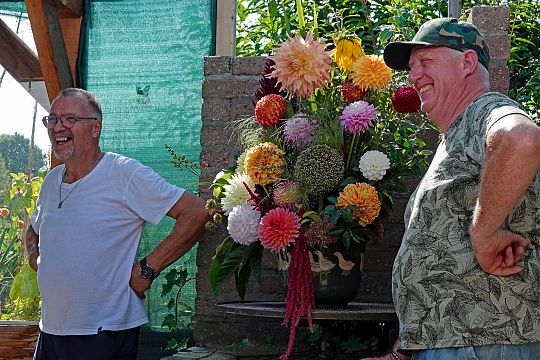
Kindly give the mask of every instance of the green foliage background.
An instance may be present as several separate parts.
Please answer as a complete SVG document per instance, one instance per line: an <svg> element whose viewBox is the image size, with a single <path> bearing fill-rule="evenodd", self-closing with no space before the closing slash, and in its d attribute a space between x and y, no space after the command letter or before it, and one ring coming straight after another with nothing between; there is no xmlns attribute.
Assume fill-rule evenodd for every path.
<svg viewBox="0 0 540 360"><path fill-rule="evenodd" d="M298 29L297 4L302 4L308 30L316 24L319 32L327 33L335 30L337 23L336 12L343 14L343 27L353 31L362 39L365 52L380 54L388 41L399 40L410 40L422 22L430 19L447 16L447 1L423 0L383 0L377 1L352 0L238 0L237 43L237 56L253 56L270 54L274 45L285 40L292 29ZM540 0L509 0L505 1L483 0L463 0L461 18L466 20L473 6L485 5L496 6L504 4L510 8L511 57L508 64L510 69L510 86L509 95L522 104L536 121L540 123Z"/></svg>

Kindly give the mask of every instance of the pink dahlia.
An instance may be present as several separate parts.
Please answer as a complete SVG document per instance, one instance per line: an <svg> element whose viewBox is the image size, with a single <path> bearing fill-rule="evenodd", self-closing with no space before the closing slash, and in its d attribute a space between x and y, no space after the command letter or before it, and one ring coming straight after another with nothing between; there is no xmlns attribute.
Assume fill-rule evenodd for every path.
<svg viewBox="0 0 540 360"><path fill-rule="evenodd" d="M279 45L275 51L275 54L268 57L275 62L274 69L268 76L277 78L279 86L287 91L288 97L297 96L303 98L311 96L314 90L324 85L330 78L330 74L332 59L331 55L333 51L325 51L326 43L313 39L313 33L309 32L304 40L301 35L297 34Z"/></svg>
<svg viewBox="0 0 540 360"><path fill-rule="evenodd" d="M286 248L288 244L294 242L300 233L300 220L298 216L289 210L282 208L276 208L271 210L261 219L258 232L260 241L264 247L272 252L277 252Z"/></svg>
<svg viewBox="0 0 540 360"><path fill-rule="evenodd" d="M359 100L350 104L345 107L340 116L341 124L346 132L356 135L365 132L370 125L371 125L377 114L377 112L374 107L374 106L363 100Z"/></svg>
<svg viewBox="0 0 540 360"><path fill-rule="evenodd" d="M286 121L284 128L284 137L286 142L297 148L303 148L309 145L315 134L315 132L318 126L316 119L308 118L306 114L302 113L297 113L291 118Z"/></svg>
<svg viewBox="0 0 540 360"><path fill-rule="evenodd" d="M273 199L275 204L280 207L291 209L299 202L299 189L296 183L290 180L287 180L280 182L274 187L273 192Z"/></svg>

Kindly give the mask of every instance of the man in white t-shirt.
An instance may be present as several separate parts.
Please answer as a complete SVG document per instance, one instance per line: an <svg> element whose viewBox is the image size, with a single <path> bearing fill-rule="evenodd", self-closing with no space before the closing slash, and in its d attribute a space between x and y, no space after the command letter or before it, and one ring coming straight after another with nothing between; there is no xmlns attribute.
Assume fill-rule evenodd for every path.
<svg viewBox="0 0 540 360"><path fill-rule="evenodd" d="M133 159L100 150L99 142L102 126L102 113L100 104L93 95L85 90L70 88L62 91L52 103L50 115L43 118L56 157L65 162L51 170L44 180L26 235L26 243L31 267L37 271L42 303L41 329L34 360L89 360L136 359L138 342L139 326L148 322L143 300L146 292L160 272L188 251L201 237L208 217L203 200L165 181L151 169ZM143 260L137 261L136 255L145 222L157 223L166 215L176 220L175 227Z"/></svg>

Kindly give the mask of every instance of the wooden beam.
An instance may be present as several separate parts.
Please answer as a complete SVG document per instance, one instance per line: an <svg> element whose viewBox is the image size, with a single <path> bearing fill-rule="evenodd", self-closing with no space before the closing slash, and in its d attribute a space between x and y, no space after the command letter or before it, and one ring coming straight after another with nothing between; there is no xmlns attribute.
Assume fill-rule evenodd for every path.
<svg viewBox="0 0 540 360"><path fill-rule="evenodd" d="M217 0L216 33L216 56L235 56L236 38L236 18L237 0Z"/></svg>
<svg viewBox="0 0 540 360"><path fill-rule="evenodd" d="M62 89L74 86L73 78L67 53L65 44L59 15L56 7L51 0L25 0L25 3L33 34L37 50L43 76L47 89L49 100L52 101Z"/></svg>
<svg viewBox="0 0 540 360"><path fill-rule="evenodd" d="M14 32L0 19L0 63L13 78L20 82L34 81L38 81L42 80L42 75L39 60L35 53L30 49L18 35Z"/></svg>
<svg viewBox="0 0 540 360"><path fill-rule="evenodd" d="M83 14L83 0L52 0L58 10L60 17L81 17Z"/></svg>

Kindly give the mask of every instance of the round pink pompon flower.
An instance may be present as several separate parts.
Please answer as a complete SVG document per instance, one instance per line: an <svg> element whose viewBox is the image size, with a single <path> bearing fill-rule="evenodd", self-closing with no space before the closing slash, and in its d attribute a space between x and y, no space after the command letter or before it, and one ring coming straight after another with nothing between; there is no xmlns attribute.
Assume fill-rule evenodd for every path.
<svg viewBox="0 0 540 360"><path fill-rule="evenodd" d="M365 132L372 123L376 116L377 112L374 107L374 106L363 100L359 100L348 105L344 108L340 117L341 124L345 131L354 135Z"/></svg>
<svg viewBox="0 0 540 360"><path fill-rule="evenodd" d="M330 79L330 74L332 59L332 51L325 51L326 45L323 41L313 39L313 33L309 32L304 40L301 35L297 34L279 45L275 50L275 54L268 57L275 62L274 69L268 76L273 78L277 78L278 84L287 91L287 97L297 96L302 98L309 97L313 93L314 89L321 87Z"/></svg>
<svg viewBox="0 0 540 360"><path fill-rule="evenodd" d="M309 145L315 134L317 127L318 127L317 120L312 118L308 118L306 114L302 113L296 113L293 117L288 119L285 124L283 133L285 141L290 144L296 148L304 148Z"/></svg>
<svg viewBox="0 0 540 360"><path fill-rule="evenodd" d="M294 242L299 235L300 229L300 219L295 213L283 208L276 208L271 210L261 219L258 232L260 241L264 247L272 252L277 252L286 248L288 244Z"/></svg>

